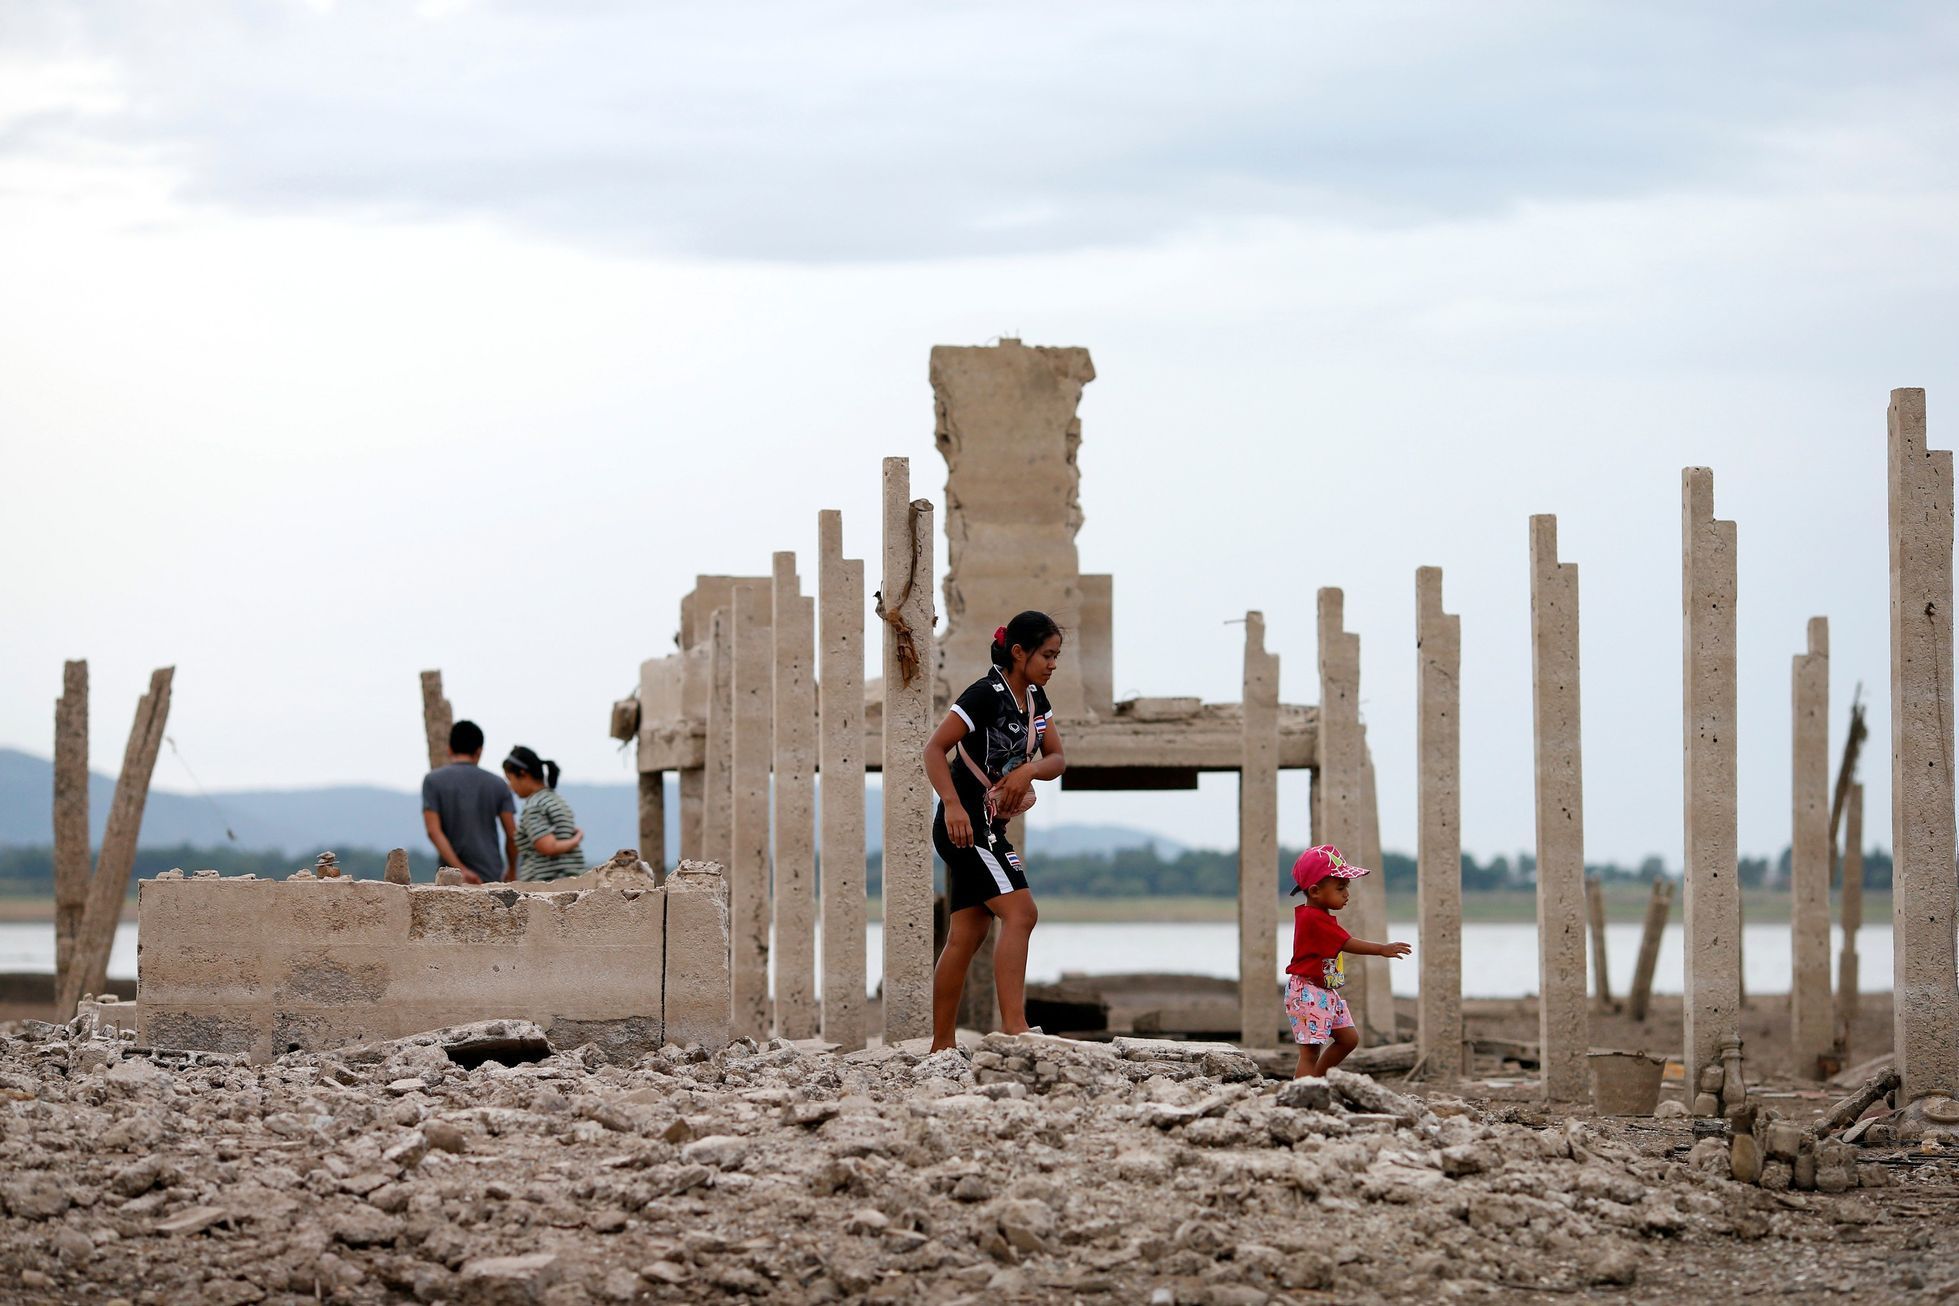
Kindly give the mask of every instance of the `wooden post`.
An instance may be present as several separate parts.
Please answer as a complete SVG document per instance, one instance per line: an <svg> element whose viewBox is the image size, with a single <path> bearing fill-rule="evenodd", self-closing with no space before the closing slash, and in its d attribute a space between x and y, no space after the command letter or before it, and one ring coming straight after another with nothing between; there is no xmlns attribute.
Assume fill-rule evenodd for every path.
<svg viewBox="0 0 1959 1306"><path fill-rule="evenodd" d="M442 674L439 669L421 671L420 677L426 738L430 771L446 766L449 756L449 739L454 722L452 705L444 695Z"/></svg>
<svg viewBox="0 0 1959 1306"><path fill-rule="evenodd" d="M823 958L821 1036L849 1053L866 1044L866 867L863 650L865 602L863 561L843 558L841 512L827 509L819 513L819 605L821 646L819 696L820 920Z"/></svg>
<svg viewBox="0 0 1959 1306"><path fill-rule="evenodd" d="M1602 883L1597 877L1587 877L1585 883L1586 901L1590 934L1595 1000L1599 1011L1608 1013L1614 1009L1608 967L1604 892Z"/></svg>
<svg viewBox="0 0 1959 1306"><path fill-rule="evenodd" d="M74 950L86 907L91 866L89 821L88 726L88 673L86 660L65 662L63 694L57 699L54 753L53 844L57 977L67 976L74 963Z"/></svg>
<svg viewBox="0 0 1959 1306"><path fill-rule="evenodd" d="M1642 1022L1646 1019L1659 952L1670 913L1674 892L1674 883L1662 875L1654 880L1644 921L1640 946L1628 1006L1628 1013L1634 1021Z"/></svg>
<svg viewBox="0 0 1959 1306"><path fill-rule="evenodd" d="M150 688L138 704L97 863L68 973L58 978L57 1017L70 1018L82 994L103 992L111 949L132 870L148 790L167 722L174 668L166 667L153 672Z"/></svg>

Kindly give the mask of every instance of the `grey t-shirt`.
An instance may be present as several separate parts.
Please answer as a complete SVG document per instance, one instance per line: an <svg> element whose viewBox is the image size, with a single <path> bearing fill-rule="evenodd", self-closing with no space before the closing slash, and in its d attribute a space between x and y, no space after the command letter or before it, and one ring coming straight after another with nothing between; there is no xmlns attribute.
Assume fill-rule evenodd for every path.
<svg viewBox="0 0 1959 1306"><path fill-rule="evenodd" d="M422 787L423 810L437 813L444 833L463 865L486 881L501 881L504 871L504 855L500 813L515 811L514 797L506 782L499 776L469 762L453 762L427 774Z"/></svg>

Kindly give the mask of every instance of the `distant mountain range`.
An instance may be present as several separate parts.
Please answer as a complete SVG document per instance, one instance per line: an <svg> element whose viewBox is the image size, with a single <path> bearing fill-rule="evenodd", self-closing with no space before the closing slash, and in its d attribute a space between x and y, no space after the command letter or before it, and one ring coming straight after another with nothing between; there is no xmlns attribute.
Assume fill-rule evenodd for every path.
<svg viewBox="0 0 1959 1306"><path fill-rule="evenodd" d="M235 845L243 849L276 851L291 858L309 858L323 849L426 847L418 793L374 786L335 786L304 789L233 790L197 796L151 787L139 842L146 847ZM50 759L0 747L0 846L51 844L52 766ZM566 784L560 790L586 832L585 848L594 860L637 843L637 797L634 785ZM1183 850L1177 842L1127 826L1065 824L1034 831L1029 841L1040 851L1058 856L1150 846L1169 857ZM99 844L113 796L114 776L90 773L91 841ZM881 792L873 787L866 793L868 840L873 851L880 846ZM677 859L677 829L669 822L666 858ZM668 811L676 810L676 782L668 777Z"/></svg>

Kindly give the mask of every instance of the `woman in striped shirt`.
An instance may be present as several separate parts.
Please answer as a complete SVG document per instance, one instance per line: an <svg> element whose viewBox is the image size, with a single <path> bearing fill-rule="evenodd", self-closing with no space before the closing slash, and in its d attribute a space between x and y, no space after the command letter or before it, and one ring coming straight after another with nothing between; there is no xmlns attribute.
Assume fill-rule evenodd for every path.
<svg viewBox="0 0 1959 1306"><path fill-rule="evenodd" d="M515 879L526 881L547 881L579 875L586 869L578 850L584 834L577 826L570 806L555 792L560 770L556 762L540 759L534 750L518 745L501 765L512 792L524 803L516 824L518 855Z"/></svg>

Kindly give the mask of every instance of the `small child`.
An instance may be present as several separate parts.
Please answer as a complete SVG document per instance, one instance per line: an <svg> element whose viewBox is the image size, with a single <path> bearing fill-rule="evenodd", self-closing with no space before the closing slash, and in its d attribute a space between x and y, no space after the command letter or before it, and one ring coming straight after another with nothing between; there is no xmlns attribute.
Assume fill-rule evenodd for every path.
<svg viewBox="0 0 1959 1306"><path fill-rule="evenodd" d="M1304 892L1307 901L1295 909L1295 941L1284 1000L1294 1039L1300 1046L1295 1077L1319 1077L1338 1064L1358 1045L1359 1038L1345 1000L1335 991L1345 983L1340 953L1397 958L1409 955L1411 946L1404 942L1379 943L1353 939L1332 917L1349 903L1349 880L1371 873L1366 869L1347 864L1336 847L1324 845L1310 848L1301 854L1293 866L1294 893Z"/></svg>

